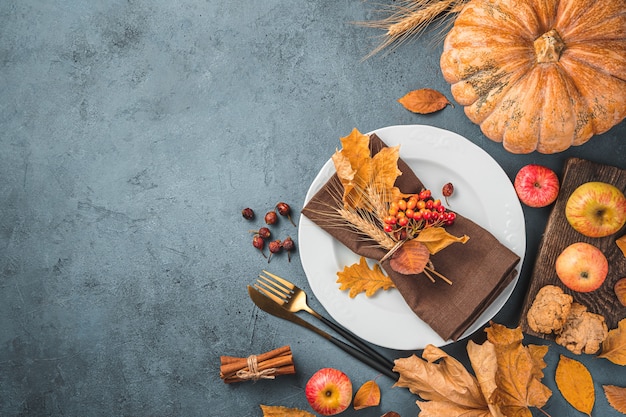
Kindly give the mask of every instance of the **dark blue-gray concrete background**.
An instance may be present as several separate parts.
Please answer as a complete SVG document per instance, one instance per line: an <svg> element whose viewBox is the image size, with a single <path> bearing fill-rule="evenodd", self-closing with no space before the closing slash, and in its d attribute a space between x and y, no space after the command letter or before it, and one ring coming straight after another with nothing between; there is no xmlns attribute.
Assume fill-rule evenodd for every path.
<svg viewBox="0 0 626 417"><path fill-rule="evenodd" d="M363 132L395 124L428 124L452 130L477 143L498 161L512 179L519 167L535 161L561 172L564 160L572 155L626 168L626 123L621 124L583 146L555 155L511 155L485 137L465 116L459 104L426 117L407 112L396 100L412 89L428 87L450 94L438 67L442 35L435 31L384 56L362 60L377 45L380 32L350 23L374 19L376 4L359 0L239 1L205 0L111 0L101 1L19 0L0 3L0 416L262 416L259 404L297 407L311 412L304 395L304 383L321 366L342 368L357 387L378 375L317 336L257 310L246 296L246 287L268 263L252 246L249 230L262 226L262 214L281 200L292 205L296 222L309 184L346 134L356 127ZM246 356L284 345L292 345L298 374L269 381L226 385L219 378L219 355ZM494 320L515 327L549 209L526 209L528 248L522 275L514 295ZM416 397L381 375L382 405L342 415L377 417L392 410L404 417L417 416ZM625 369L588 355L580 357L594 376L596 395L595 417L619 415L609 407L600 387L606 384L626 386ZM582 416L566 403L554 385L554 367L563 349L551 344L544 382L555 391L544 409L554 417ZM273 258L270 269L309 289L296 251L290 263L284 255ZM283 219L275 230L278 237L297 236L296 229ZM464 340L445 348L467 365ZM257 211L257 220L246 223L239 211L248 205ZM419 353L384 350L390 358ZM316 298L309 296L312 306L323 312ZM472 338L483 339L482 330Z"/></svg>

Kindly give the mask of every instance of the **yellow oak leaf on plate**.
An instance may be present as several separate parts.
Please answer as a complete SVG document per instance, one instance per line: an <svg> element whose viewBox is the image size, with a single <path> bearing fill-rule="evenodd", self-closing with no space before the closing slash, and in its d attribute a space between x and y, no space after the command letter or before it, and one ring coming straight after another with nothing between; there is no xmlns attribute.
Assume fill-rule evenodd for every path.
<svg viewBox="0 0 626 417"><path fill-rule="evenodd" d="M360 292L365 292L366 296L370 297L380 289L385 290L395 287L392 280L384 274L381 268L378 264L374 264L373 268L370 268L365 257L361 256L359 263L350 266L346 266L343 271L337 272L337 283L341 284L339 290L349 290L349 294L350 298L355 298Z"/></svg>
<svg viewBox="0 0 626 417"><path fill-rule="evenodd" d="M381 396L380 388L377 383L373 380L369 380L362 385L357 391L353 400L353 405L355 410L359 410L365 408L379 405Z"/></svg>
<svg viewBox="0 0 626 417"><path fill-rule="evenodd" d="M397 101L401 104L408 110L414 113L426 114L435 112L444 108L449 104L452 104L443 94L436 90L427 88L421 89L411 91Z"/></svg>
<svg viewBox="0 0 626 417"><path fill-rule="evenodd" d="M626 318L619 321L618 328L610 330L606 339L602 343L602 350L598 357L607 359L612 362L618 365L626 366Z"/></svg>
<svg viewBox="0 0 626 417"><path fill-rule="evenodd" d="M316 417L316 415L310 413L303 410L281 406L274 406L260 405L263 412L263 417Z"/></svg>
<svg viewBox="0 0 626 417"><path fill-rule="evenodd" d="M556 370L555 377L555 381L564 398L577 410L590 416L595 402L595 393L593 379L587 368L579 361L561 355Z"/></svg>
<svg viewBox="0 0 626 417"><path fill-rule="evenodd" d="M603 388L606 397L610 405L618 411L626 415L626 387L621 387L610 385L604 385Z"/></svg>
<svg viewBox="0 0 626 417"><path fill-rule="evenodd" d="M448 417L454 415L461 415L471 417L487 417L491 416L487 403L482 393L477 380L473 375L469 373L461 363L441 349L429 344L425 348L420 359L415 355L395 360L394 370L401 375L394 386L405 387L411 392L420 396L424 401L416 401L422 411L419 415Z"/></svg>

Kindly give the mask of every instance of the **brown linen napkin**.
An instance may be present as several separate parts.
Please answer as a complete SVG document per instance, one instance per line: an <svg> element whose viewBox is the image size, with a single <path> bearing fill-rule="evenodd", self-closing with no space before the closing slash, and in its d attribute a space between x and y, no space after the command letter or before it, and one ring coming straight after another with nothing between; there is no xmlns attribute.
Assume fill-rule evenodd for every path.
<svg viewBox="0 0 626 417"><path fill-rule="evenodd" d="M471 238L466 244L454 243L431 257L436 270L454 282L451 286L438 278L434 284L422 274L414 275L402 275L392 270L387 260L382 266L413 311L439 335L445 340L457 340L516 276L515 267L520 259L515 253L501 244L493 235L470 220L458 214L454 225L445 227L447 231L456 236L467 235ZM329 220L329 215L337 205L337 196L341 196L342 186L337 176L333 175L329 180L313 197L302 210L303 214L355 253L379 261L387 251L376 246L350 228L337 226L335 222ZM416 193L425 188L406 163L400 159L397 166L402 173L396 181L396 185L403 193ZM370 138L370 147L373 155L386 146L379 137L374 134Z"/></svg>

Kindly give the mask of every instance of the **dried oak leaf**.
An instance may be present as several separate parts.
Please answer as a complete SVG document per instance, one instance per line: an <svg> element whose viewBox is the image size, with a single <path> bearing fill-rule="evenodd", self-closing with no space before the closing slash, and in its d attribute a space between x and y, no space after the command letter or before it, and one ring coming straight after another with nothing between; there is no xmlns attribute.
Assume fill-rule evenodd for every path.
<svg viewBox="0 0 626 417"><path fill-rule="evenodd" d="M414 113L426 114L435 112L445 108L448 104L453 105L443 94L436 90L427 88L411 91L397 101L404 106L408 110Z"/></svg>
<svg viewBox="0 0 626 417"><path fill-rule="evenodd" d="M607 337L602 343L602 350L598 357L607 359L614 363L622 366L626 365L626 318L620 321L617 328L610 330Z"/></svg>
<svg viewBox="0 0 626 417"><path fill-rule="evenodd" d="M622 252L625 257L626 255L626 235L624 235L616 240L616 243L619 248Z"/></svg>
<svg viewBox="0 0 626 417"><path fill-rule="evenodd" d="M470 417L491 417L487 403L481 391L476 378L468 372L460 362L447 354L441 349L429 344L425 348L420 359L415 355L395 360L394 370L401 375L394 386L405 387L411 392L420 396L424 401L416 401L421 410L420 416L429 416L433 417L459 415Z"/></svg>
<svg viewBox="0 0 626 417"><path fill-rule="evenodd" d="M392 280L384 274L381 268L378 264L374 264L373 268L370 268L365 257L361 256L358 264L354 264L350 266L346 266L343 271L337 272L338 278L336 282L340 284L340 290L349 290L350 299L356 297L359 293L364 292L367 297L371 297L378 289L386 290L394 287Z"/></svg>
<svg viewBox="0 0 626 417"><path fill-rule="evenodd" d="M603 389L606 397L610 405L619 412L626 414L626 387L621 387L610 385L603 385Z"/></svg>
<svg viewBox="0 0 626 417"><path fill-rule="evenodd" d="M590 416L595 402L595 393L593 380L591 375L587 368L580 362L562 355L560 355L560 359L556 369L555 379L556 384L564 398L577 410Z"/></svg>
<svg viewBox="0 0 626 417"><path fill-rule="evenodd" d="M381 396L380 388L377 383L373 380L369 380L362 385L357 391L353 400L353 405L355 410L359 410L365 408L379 405Z"/></svg>
<svg viewBox="0 0 626 417"><path fill-rule="evenodd" d="M430 253L426 245L414 239L406 241L391 257L390 264L391 268L398 273L407 275L416 274L423 272L424 268L428 263Z"/></svg>
<svg viewBox="0 0 626 417"><path fill-rule="evenodd" d="M316 417L315 415L300 409L284 407L285 406L274 406L260 405L263 412L263 417Z"/></svg>
<svg viewBox="0 0 626 417"><path fill-rule="evenodd" d="M496 354L497 366L495 381L497 386L489 400L494 405L507 417L532 417L529 407L540 408L545 405L552 394L551 390L540 382L544 377L543 370L547 365L543 359L548 350L548 346L522 346L523 334L520 328L510 329L493 322L486 330L488 339L494 346Z"/></svg>
<svg viewBox="0 0 626 417"><path fill-rule="evenodd" d="M459 237L455 236L449 233L442 227L429 227L424 229L413 239L424 244L431 254L435 254L441 250L454 243L466 243L470 238L466 235Z"/></svg>
<svg viewBox="0 0 626 417"><path fill-rule="evenodd" d="M389 200L401 194L394 184L401 172L396 165L399 158L399 146L385 147L372 157L369 146L370 140L369 136L361 133L355 128L347 137L341 137L342 149L335 152L332 157L336 172L344 189L343 200L344 206L355 208L366 208L369 202L367 197L371 195L385 196Z"/></svg>

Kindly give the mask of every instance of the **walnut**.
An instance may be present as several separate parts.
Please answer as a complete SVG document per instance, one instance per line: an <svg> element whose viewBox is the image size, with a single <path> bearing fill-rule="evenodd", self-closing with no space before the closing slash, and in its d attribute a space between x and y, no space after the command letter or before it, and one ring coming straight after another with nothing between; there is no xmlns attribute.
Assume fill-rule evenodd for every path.
<svg viewBox="0 0 626 417"><path fill-rule="evenodd" d="M573 299L571 295L564 293L561 288L551 285L546 285L539 290L532 305L527 314L527 318L528 324L532 330L541 333L549 334L553 332L558 333L565 323L570 310Z"/></svg>
<svg viewBox="0 0 626 417"><path fill-rule="evenodd" d="M603 316L594 313L588 312L586 307L575 302L571 306L570 312L568 316L565 324L556 339L556 343L567 348L567 349L576 354L595 354L600 348L601 344L608 335L608 329Z"/></svg>

